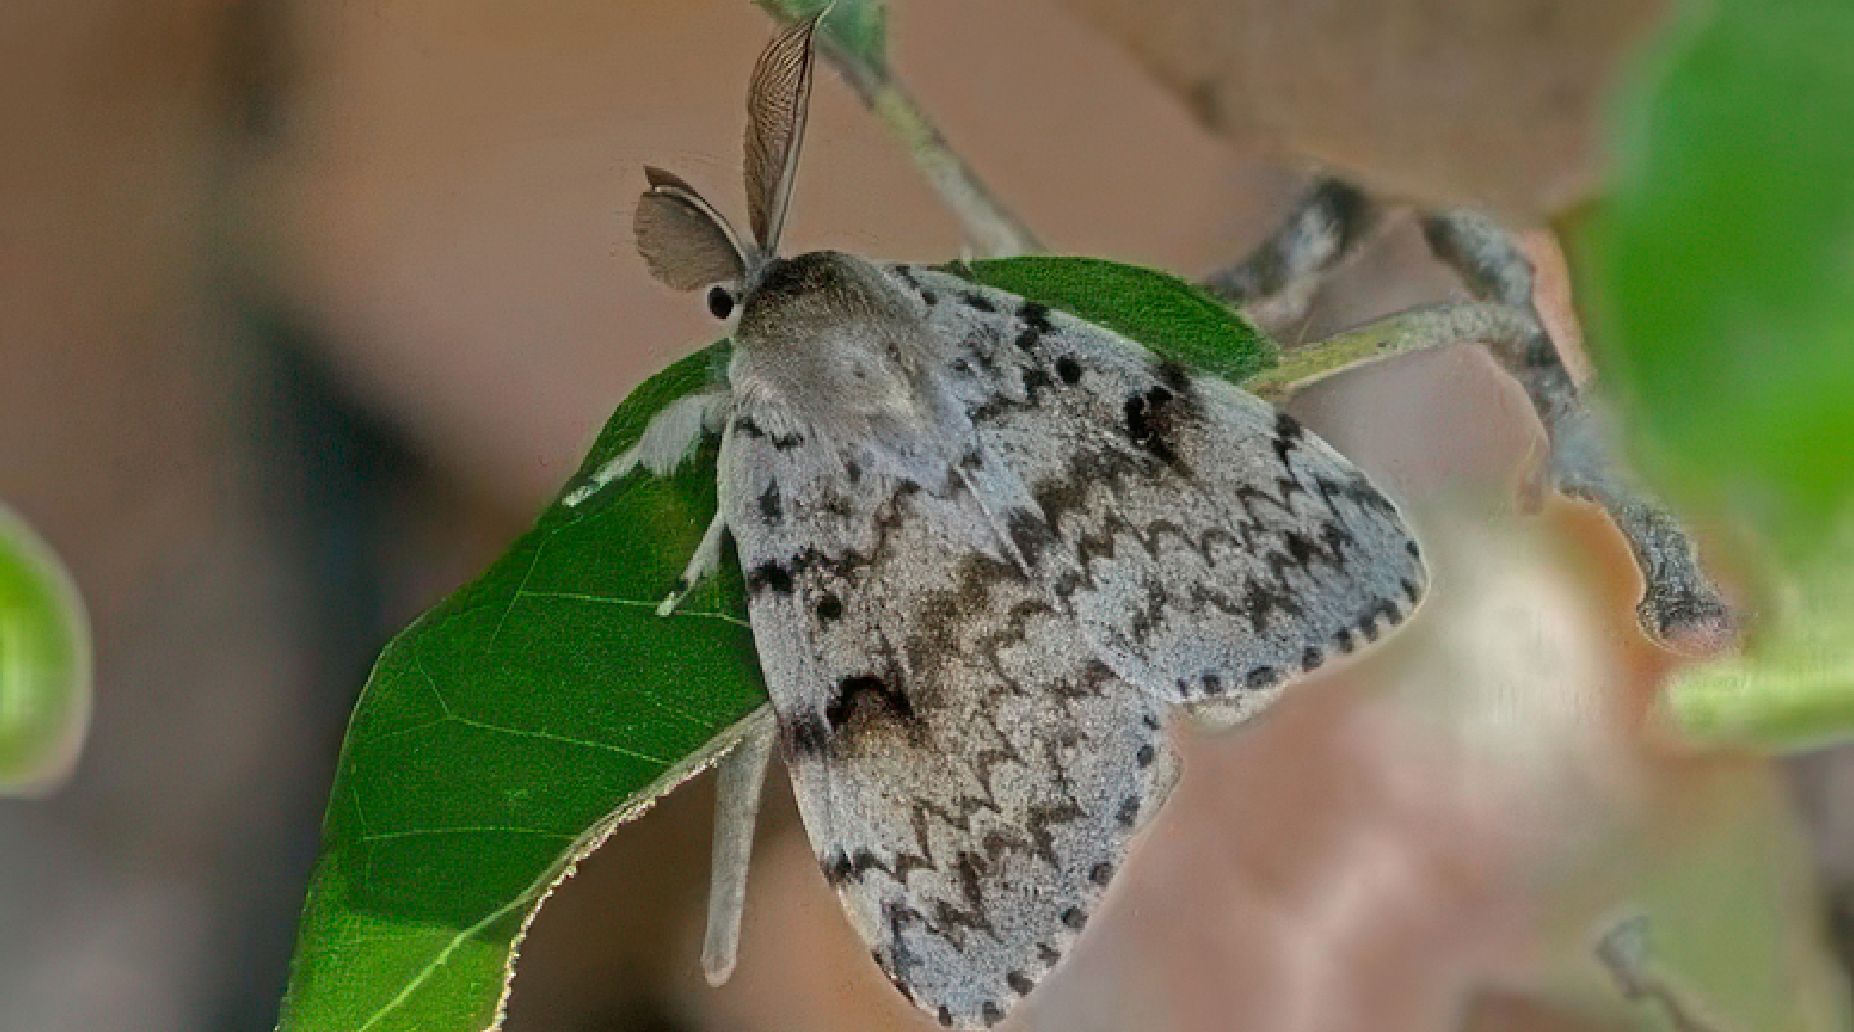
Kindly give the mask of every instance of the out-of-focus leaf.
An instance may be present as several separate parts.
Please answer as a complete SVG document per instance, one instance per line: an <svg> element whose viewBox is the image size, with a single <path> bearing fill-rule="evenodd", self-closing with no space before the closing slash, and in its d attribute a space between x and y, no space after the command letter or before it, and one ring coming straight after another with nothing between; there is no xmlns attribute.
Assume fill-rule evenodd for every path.
<svg viewBox="0 0 1854 1032"><path fill-rule="evenodd" d="M1759 616L1749 651L1740 659L1688 672L1672 687L1671 706L1682 726L1696 734L1791 746L1854 730L1854 558L1843 524L1854 507L1854 138L1854 7L1841 0L1723 0L1690 6L1678 28L1652 53L1616 135L1622 159L1611 199L1584 229L1578 250L1608 378L1631 406L1641 457L1661 482L1697 510L1724 513L1750 526L1770 553L1762 592L1774 600Z"/></svg>
<svg viewBox="0 0 1854 1032"><path fill-rule="evenodd" d="M1746 655L1684 671L1668 686L1668 702L1683 732L1704 740L1785 750L1820 745L1828 738L1854 734L1854 560L1854 520L1838 536L1811 553L1809 563L1774 588L1770 610Z"/></svg>
<svg viewBox="0 0 1854 1032"><path fill-rule="evenodd" d="M667 619L654 614L716 509L713 445L666 479L636 471L573 509L557 503L482 576L425 615L386 648L355 709L338 768L279 1028L293 1032L484 1030L497 1023L516 940L549 888L611 829L711 761L731 743L726 732L764 702L736 564L730 561ZM683 360L639 387L611 418L580 472L587 475L634 442L651 415L670 401L701 388L724 350L720 344Z"/></svg>
<svg viewBox="0 0 1854 1032"><path fill-rule="evenodd" d="M1275 364L1275 347L1255 326L1195 286L1163 272L1091 258L1037 256L956 262L939 268L945 272L1046 304L1113 330L1187 366L1238 382Z"/></svg>
<svg viewBox="0 0 1854 1032"><path fill-rule="evenodd" d="M75 763L87 725L91 696L91 645L86 614L76 587L52 551L14 513L0 506L0 795L40 795L59 784Z"/></svg>
<svg viewBox="0 0 1854 1032"><path fill-rule="evenodd" d="M1581 251L1596 301L1606 371L1632 401L1648 461L1691 501L1748 515L1783 548L1806 552L1854 494L1854 199L1854 11L1844 0L1795 0L1785 3L1723 0L1694 7L1688 20L1653 57L1651 74L1616 134L1623 157L1612 194Z"/></svg>
<svg viewBox="0 0 1854 1032"><path fill-rule="evenodd" d="M792 22L810 18L829 5L831 10L819 27L826 40L869 71L879 76L886 74L887 0L755 0L759 5L781 21Z"/></svg>

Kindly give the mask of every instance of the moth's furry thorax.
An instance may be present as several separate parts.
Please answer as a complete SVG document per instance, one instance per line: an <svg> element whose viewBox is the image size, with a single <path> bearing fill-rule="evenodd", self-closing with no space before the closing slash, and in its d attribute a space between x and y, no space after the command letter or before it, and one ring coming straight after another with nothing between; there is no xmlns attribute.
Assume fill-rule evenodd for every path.
<svg viewBox="0 0 1854 1032"><path fill-rule="evenodd" d="M920 301L878 267L854 255L825 251L770 261L744 294L728 378L737 402L748 410L767 410L840 440L884 441L907 450L935 447L950 434L958 435L960 420L937 383L937 338L927 325Z"/></svg>

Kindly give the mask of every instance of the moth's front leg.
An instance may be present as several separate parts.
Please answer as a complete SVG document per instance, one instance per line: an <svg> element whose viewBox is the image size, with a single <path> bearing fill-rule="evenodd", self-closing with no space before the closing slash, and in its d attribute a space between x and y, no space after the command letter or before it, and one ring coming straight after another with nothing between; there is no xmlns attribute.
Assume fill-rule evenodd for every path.
<svg viewBox="0 0 1854 1032"><path fill-rule="evenodd" d="M668 474L691 454L697 442L724 427L732 398L727 391L710 391L683 397L669 404L653 416L634 445L596 470L587 481L566 494L561 502L568 507L580 506L606 487L640 466L658 475Z"/></svg>
<svg viewBox="0 0 1854 1032"><path fill-rule="evenodd" d="M727 457L731 449L732 433L730 429L723 431L718 468L722 473L717 478L717 508L692 556L670 591L657 608L657 615L667 617L702 579L719 567L722 553L722 542L728 529L728 515L732 510L732 486L724 472L731 467ZM725 409L722 414L723 426L727 426Z"/></svg>
<svg viewBox="0 0 1854 1032"><path fill-rule="evenodd" d="M723 480L719 486L717 511L709 523L695 552L668 594L660 603L656 611L659 616L669 616L701 579L718 568L721 554L721 544L727 528L727 485Z"/></svg>

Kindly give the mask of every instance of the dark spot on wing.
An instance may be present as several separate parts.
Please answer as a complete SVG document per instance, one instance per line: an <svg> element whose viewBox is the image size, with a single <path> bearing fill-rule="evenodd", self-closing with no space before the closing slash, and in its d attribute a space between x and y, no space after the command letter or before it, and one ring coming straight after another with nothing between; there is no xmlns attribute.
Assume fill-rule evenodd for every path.
<svg viewBox="0 0 1854 1032"><path fill-rule="evenodd" d="M1062 924L1074 931L1081 931L1087 923L1087 914L1080 909L1071 907L1063 912L1060 918Z"/></svg>
<svg viewBox="0 0 1854 1032"><path fill-rule="evenodd" d="M1098 886L1104 887L1108 885L1112 878L1113 872L1113 864L1106 862L1096 864L1090 871L1089 880Z"/></svg>
<svg viewBox="0 0 1854 1032"><path fill-rule="evenodd" d="M1017 315L1019 320L1025 324L1025 329L1019 333L1015 341L1016 346L1028 352L1033 349L1043 334L1050 332L1054 328L1049 320L1049 308L1039 302L1027 301L1018 310Z"/></svg>
<svg viewBox="0 0 1854 1032"><path fill-rule="evenodd" d="M1160 460L1170 464L1177 460L1170 440L1175 427L1174 404L1178 397L1173 391L1163 386L1154 386L1141 393L1130 396L1124 403L1126 431L1133 442Z"/></svg>
<svg viewBox="0 0 1854 1032"><path fill-rule="evenodd" d="M1004 1014L997 1004L987 1000L981 1007L981 1019L988 1028L994 1026L1003 1020Z"/></svg>
<svg viewBox="0 0 1854 1032"><path fill-rule="evenodd" d="M739 416L734 423L734 430L751 438L768 440L775 449L783 451L798 447L804 444L805 439L802 434L794 433L774 435L769 434L749 416Z"/></svg>
<svg viewBox="0 0 1854 1032"><path fill-rule="evenodd" d="M790 595L793 589L793 582L790 570L778 562L769 560L761 563L747 573L747 586L750 594L756 595L765 590L771 590L780 595Z"/></svg>
<svg viewBox="0 0 1854 1032"><path fill-rule="evenodd" d="M814 608L815 615L822 621L829 622L842 618L843 613L843 604L835 595L826 594L817 601Z"/></svg>
<svg viewBox="0 0 1854 1032"><path fill-rule="evenodd" d="M1026 562L1033 566L1037 564L1043 552L1051 546L1058 543L1060 539L1040 513L1021 508L1012 510L1005 515L1006 528L1013 543Z"/></svg>
<svg viewBox="0 0 1854 1032"><path fill-rule="evenodd" d="M879 676L865 674L846 677L839 681L835 695L826 707L825 716L832 730L840 729L860 715L874 717L879 715L909 723L915 719L914 709L906 694L899 685Z"/></svg>
<svg viewBox="0 0 1854 1032"><path fill-rule="evenodd" d="M1323 661L1322 653L1317 647L1309 646L1303 652L1301 659L1301 667L1303 671L1312 671L1319 667Z"/></svg>
<svg viewBox="0 0 1854 1032"><path fill-rule="evenodd" d="M783 725L785 745L788 755L797 758L811 758L820 756L828 750L830 739L830 732L821 715L808 710L796 714Z"/></svg>
<svg viewBox="0 0 1854 1032"><path fill-rule="evenodd" d="M1039 394L1053 385L1051 377L1039 367L1031 366L1025 369L1022 376L1023 387L1027 404L1035 405Z"/></svg>
<svg viewBox="0 0 1854 1032"><path fill-rule="evenodd" d="M782 501L777 481L769 481L766 489L761 495L758 501L759 510L762 516L769 521L778 521L783 515Z"/></svg>
<svg viewBox="0 0 1854 1032"><path fill-rule="evenodd" d="M1078 362L1070 356L1063 356L1056 361L1056 373L1063 383L1072 385L1079 381L1082 374L1082 369Z"/></svg>
<svg viewBox="0 0 1854 1032"><path fill-rule="evenodd" d="M1151 765L1156 758L1156 748L1150 744L1144 744L1136 751L1135 758L1137 765L1143 768Z"/></svg>
<svg viewBox="0 0 1854 1032"><path fill-rule="evenodd" d="M1141 799L1137 796L1128 796L1122 803L1117 812L1116 818L1119 824L1125 827L1130 827L1136 822L1141 806Z"/></svg>
<svg viewBox="0 0 1854 1032"><path fill-rule="evenodd" d="M996 305L988 298L976 292L970 292L962 295L961 299L966 305L974 310L984 313L994 313L998 310Z"/></svg>
<svg viewBox="0 0 1854 1032"><path fill-rule="evenodd" d="M1156 379L1179 395L1189 395L1192 391L1191 374L1187 368L1174 360L1167 359L1159 362L1155 370Z"/></svg>
<svg viewBox="0 0 1854 1032"><path fill-rule="evenodd" d="M1280 461L1285 465L1288 461L1288 456L1304 437L1304 427L1293 417L1284 411L1278 411L1275 429L1274 449Z"/></svg>
<svg viewBox="0 0 1854 1032"><path fill-rule="evenodd" d="M1006 976L1006 983L1012 990L1021 996L1026 996L1033 990L1035 985L1034 981L1021 971L1011 971Z"/></svg>
<svg viewBox="0 0 1854 1032"><path fill-rule="evenodd" d="M1274 666L1263 665L1250 670L1245 679L1245 686L1252 690L1265 689L1278 683L1281 679L1281 674Z"/></svg>

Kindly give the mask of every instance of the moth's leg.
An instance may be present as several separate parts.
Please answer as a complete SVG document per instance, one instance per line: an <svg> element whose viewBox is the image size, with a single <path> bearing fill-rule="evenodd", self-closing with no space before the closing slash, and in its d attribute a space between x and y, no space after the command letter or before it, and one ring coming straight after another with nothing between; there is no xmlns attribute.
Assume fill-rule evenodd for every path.
<svg viewBox="0 0 1854 1032"><path fill-rule="evenodd" d="M718 568L721 556L721 544L727 528L726 513L729 509L723 497L719 508L709 523L697 548L669 593L659 604L656 611L659 616L668 617L701 579Z"/></svg>
<svg viewBox="0 0 1854 1032"><path fill-rule="evenodd" d="M658 475L670 472L687 457L701 438L717 432L724 426L731 396L723 390L686 396L671 403L654 415L634 445L596 470L587 480L564 496L563 503L570 507L582 504L603 488L641 466Z"/></svg>
<svg viewBox="0 0 1854 1032"><path fill-rule="evenodd" d="M1300 320L1323 276L1356 250L1379 223L1379 208L1364 192L1340 180L1327 177L1317 182L1302 198L1281 226L1241 261L1206 278L1201 285L1218 298L1244 307L1258 321L1279 327Z"/></svg>
<svg viewBox="0 0 1854 1032"><path fill-rule="evenodd" d="M1452 211L1423 216L1423 233L1436 257L1453 268L1476 299L1513 307L1532 321L1533 332L1485 339L1496 359L1523 388L1543 424L1550 446L1547 478L1566 494L1596 503L1607 512L1628 543L1645 581L1645 594L1637 607L1638 620L1648 635L1675 647L1711 652L1727 645L1738 632L1736 617L1713 582L1701 570L1694 547L1673 515L1614 458L1614 438L1604 413L1581 394L1544 327L1534 303L1534 270L1514 238L1494 221L1474 212Z"/></svg>
<svg viewBox="0 0 1854 1032"><path fill-rule="evenodd" d="M1345 369L1407 351L1463 342L1481 342L1526 392L1545 429L1551 447L1547 478L1567 494L1601 504L1628 542L1647 587L1637 608L1638 622L1651 637L1678 648L1710 653L1727 644L1737 631L1735 617L1718 590L1699 567L1694 549L1676 520L1612 459L1603 417L1585 403L1545 329L1533 302L1534 270L1512 237L1488 218L1469 212L1447 212L1423 217L1424 234L1436 256L1456 270L1477 300L1465 303L1419 306L1326 340L1284 352L1281 363L1243 385L1252 392L1278 402L1311 383Z"/></svg>
<svg viewBox="0 0 1854 1032"><path fill-rule="evenodd" d="M702 963L705 977L711 986L724 985L735 966L751 851L766 769L777 737L777 723L770 705L764 705L747 719L748 728L743 738L720 762L717 769L715 821L711 853L711 882Z"/></svg>
<svg viewBox="0 0 1854 1032"><path fill-rule="evenodd" d="M656 611L659 616L668 617L687 595L704 577L719 567L722 552L721 545L728 527L726 515L731 511L730 486L726 477L719 477L717 487L717 508L693 554L669 593L660 603ZM719 465L725 470L731 441L729 431L723 430Z"/></svg>

